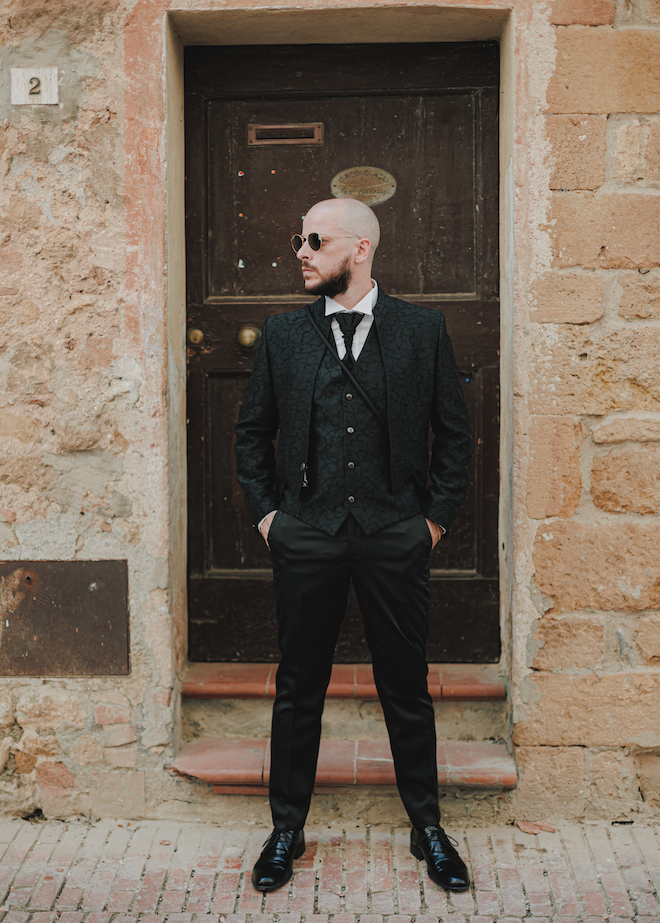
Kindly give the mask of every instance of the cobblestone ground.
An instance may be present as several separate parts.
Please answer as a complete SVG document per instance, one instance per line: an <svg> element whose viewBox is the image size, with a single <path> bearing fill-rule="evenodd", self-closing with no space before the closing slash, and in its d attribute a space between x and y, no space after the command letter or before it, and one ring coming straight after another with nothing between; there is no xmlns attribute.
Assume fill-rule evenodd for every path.
<svg viewBox="0 0 660 923"><path fill-rule="evenodd" d="M0 823L0 923L267 923L430 923L435 920L456 923L512 923L523 920L538 923L657 922L660 918L660 831L658 827L586 825L561 827L556 834L529 835L509 826L450 831L473 870L474 886L469 893L450 896L429 882L423 867L408 852L408 830L382 827L339 829L307 829L307 853L299 860L290 886L265 897L251 889L250 871L268 831L252 828L227 828L193 823L104 821L89 825L80 823L9 821Z"/></svg>

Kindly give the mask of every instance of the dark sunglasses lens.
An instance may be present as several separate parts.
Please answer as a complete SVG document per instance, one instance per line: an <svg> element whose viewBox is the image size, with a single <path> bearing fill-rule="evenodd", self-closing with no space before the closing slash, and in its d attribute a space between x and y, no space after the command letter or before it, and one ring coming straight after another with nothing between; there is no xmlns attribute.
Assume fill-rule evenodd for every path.
<svg viewBox="0 0 660 923"><path fill-rule="evenodd" d="M298 234L292 237L291 241L293 249L296 253L300 250L303 245L303 237Z"/></svg>
<svg viewBox="0 0 660 923"><path fill-rule="evenodd" d="M313 251L317 251L320 249L322 241L320 236L317 232L312 232L308 237L308 242L310 247Z"/></svg>

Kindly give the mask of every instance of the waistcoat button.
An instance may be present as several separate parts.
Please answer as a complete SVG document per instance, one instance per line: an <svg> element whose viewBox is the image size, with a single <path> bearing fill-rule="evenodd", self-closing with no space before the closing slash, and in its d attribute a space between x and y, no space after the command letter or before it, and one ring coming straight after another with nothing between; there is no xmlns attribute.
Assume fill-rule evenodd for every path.
<svg viewBox="0 0 660 923"><path fill-rule="evenodd" d="M352 434L354 433L354 428L350 426L347 429L347 433Z"/></svg>
<svg viewBox="0 0 660 923"><path fill-rule="evenodd" d="M355 468L355 463L351 461L349 461L347 466L351 469Z"/></svg>
<svg viewBox="0 0 660 923"><path fill-rule="evenodd" d="M352 400L353 399L353 395L351 393L347 393L346 395L346 399L348 400Z"/></svg>
<svg viewBox="0 0 660 923"><path fill-rule="evenodd" d="M355 502L355 498L353 496L349 496L348 498L348 502L352 503Z"/></svg>

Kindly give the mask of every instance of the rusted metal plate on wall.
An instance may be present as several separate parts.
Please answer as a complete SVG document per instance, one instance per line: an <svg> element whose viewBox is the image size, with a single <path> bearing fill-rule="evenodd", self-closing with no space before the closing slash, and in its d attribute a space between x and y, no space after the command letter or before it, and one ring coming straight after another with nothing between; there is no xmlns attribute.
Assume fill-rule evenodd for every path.
<svg viewBox="0 0 660 923"><path fill-rule="evenodd" d="M126 675L129 671L128 573L125 560L99 561L40 561L0 562L0 675L23 676Z"/></svg>

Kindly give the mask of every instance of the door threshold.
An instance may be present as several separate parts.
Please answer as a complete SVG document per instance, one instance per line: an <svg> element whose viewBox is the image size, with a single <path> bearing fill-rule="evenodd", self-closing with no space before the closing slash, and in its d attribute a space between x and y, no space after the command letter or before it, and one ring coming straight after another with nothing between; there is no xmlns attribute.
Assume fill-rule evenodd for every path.
<svg viewBox="0 0 660 923"><path fill-rule="evenodd" d="M274 698L277 663L189 663L184 671L181 693L184 698L225 698ZM501 676L499 664L429 664L428 686L433 700L469 700L482 701L503 700L506 696L505 686ZM371 663L337 664L333 666L327 697L349 699L378 700Z"/></svg>

